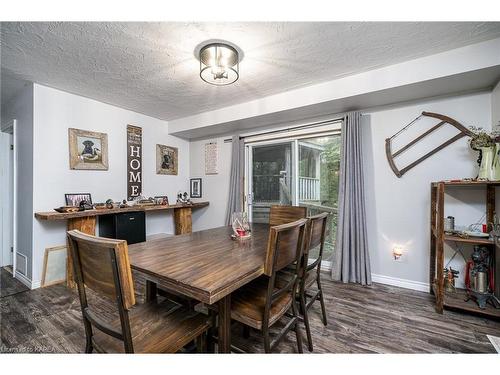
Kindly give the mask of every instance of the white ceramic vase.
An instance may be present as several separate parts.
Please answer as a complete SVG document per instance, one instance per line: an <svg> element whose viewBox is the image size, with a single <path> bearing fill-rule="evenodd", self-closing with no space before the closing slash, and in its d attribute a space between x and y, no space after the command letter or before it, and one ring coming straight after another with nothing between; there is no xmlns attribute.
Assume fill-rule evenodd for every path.
<svg viewBox="0 0 500 375"><path fill-rule="evenodd" d="M496 146L489 147L481 147L480 149L482 154L481 163L479 169L478 179L492 180L495 180L495 176L494 165L495 160L499 158L495 157L496 154Z"/></svg>

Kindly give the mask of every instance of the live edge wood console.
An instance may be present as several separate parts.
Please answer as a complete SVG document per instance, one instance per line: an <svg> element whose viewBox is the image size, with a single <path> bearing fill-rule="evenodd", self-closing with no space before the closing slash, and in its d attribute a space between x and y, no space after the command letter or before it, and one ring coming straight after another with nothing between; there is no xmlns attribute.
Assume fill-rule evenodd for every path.
<svg viewBox="0 0 500 375"><path fill-rule="evenodd" d="M148 212L153 211L167 211L174 210L175 235L192 233L192 209L208 206L210 202L197 202L190 205L172 205L162 206L158 205L152 206L136 206L123 208L90 210L68 213L59 213L54 211L50 212L39 212L35 213L35 219L48 221L67 220L67 231L76 229L87 234L95 235L96 223L97 216L140 211ZM68 253L67 278L67 283L69 287L74 287L74 280L73 276L72 263Z"/></svg>
<svg viewBox="0 0 500 375"><path fill-rule="evenodd" d="M500 261L498 258L498 248L493 240L473 237L464 238L452 235L446 235L444 232L444 222L445 214L444 210L445 192L445 188L455 187L459 188L476 187L485 187L486 216L486 221L488 224L488 230L492 230L491 225L495 211L495 188L500 186L500 181L495 182L481 181L442 181L431 183L431 205L430 209L431 223L430 254L430 268L429 272L431 289L430 292L435 295L436 303L435 308L438 313L443 313L443 309L447 308L480 315L494 319L500 319L500 310L488 305L486 309L480 309L476 303L472 300L466 301L466 291L462 289L457 289L455 293L447 293L444 289L444 246L445 242L469 244L487 246L495 259L495 283L497 289L498 287L500 272Z"/></svg>

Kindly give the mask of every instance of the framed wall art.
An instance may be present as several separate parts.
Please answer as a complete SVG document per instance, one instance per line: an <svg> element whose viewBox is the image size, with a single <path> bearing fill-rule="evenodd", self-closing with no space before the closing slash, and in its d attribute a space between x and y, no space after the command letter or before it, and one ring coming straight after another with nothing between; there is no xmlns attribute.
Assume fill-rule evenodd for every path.
<svg viewBox="0 0 500 375"><path fill-rule="evenodd" d="M164 145L156 144L156 160L157 174L172 175L178 175L178 150L177 148Z"/></svg>
<svg viewBox="0 0 500 375"><path fill-rule="evenodd" d="M202 179L200 178L193 178L191 179L190 180L190 197L193 198L202 198Z"/></svg>
<svg viewBox="0 0 500 375"><path fill-rule="evenodd" d="M108 170L108 141L107 134L78 129L69 128L69 147L70 169L79 170Z"/></svg>

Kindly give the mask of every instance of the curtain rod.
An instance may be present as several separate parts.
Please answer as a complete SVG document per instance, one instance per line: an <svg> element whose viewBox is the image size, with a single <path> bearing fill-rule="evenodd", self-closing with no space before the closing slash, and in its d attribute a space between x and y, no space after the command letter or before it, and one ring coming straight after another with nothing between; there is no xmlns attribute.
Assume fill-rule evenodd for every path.
<svg viewBox="0 0 500 375"><path fill-rule="evenodd" d="M250 134L246 136L240 136L239 139L244 139L248 137L254 137L256 136L272 134L298 130L305 128L312 128L324 125L330 123L337 122L343 120L343 117L339 118L336 118L323 121L306 124L295 127L292 127L283 129L268 131L264 131L259 133L251 134ZM224 143L228 143L232 142L232 138L226 138L228 139L224 139Z"/></svg>

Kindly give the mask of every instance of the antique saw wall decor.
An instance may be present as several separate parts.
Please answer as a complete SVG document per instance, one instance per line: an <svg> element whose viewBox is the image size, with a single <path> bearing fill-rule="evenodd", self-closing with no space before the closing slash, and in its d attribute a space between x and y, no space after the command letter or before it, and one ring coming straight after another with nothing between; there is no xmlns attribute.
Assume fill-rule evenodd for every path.
<svg viewBox="0 0 500 375"><path fill-rule="evenodd" d="M385 140L385 147L387 159L392 170L397 177L402 177L405 173L436 153L465 136L472 136L473 132L457 121L447 116L441 114L423 111L424 112L395 134ZM399 156L413 147L419 142L435 131L441 128L444 124L450 124L460 132L411 163L400 169L395 165L395 158ZM392 141L406 131L419 120L424 117L430 117L439 120L438 123L401 147L396 151L392 151Z"/></svg>

